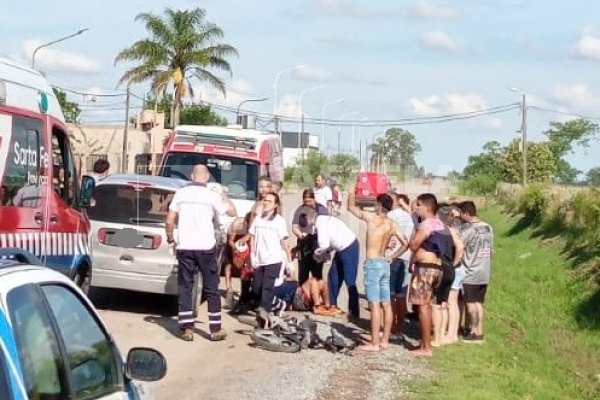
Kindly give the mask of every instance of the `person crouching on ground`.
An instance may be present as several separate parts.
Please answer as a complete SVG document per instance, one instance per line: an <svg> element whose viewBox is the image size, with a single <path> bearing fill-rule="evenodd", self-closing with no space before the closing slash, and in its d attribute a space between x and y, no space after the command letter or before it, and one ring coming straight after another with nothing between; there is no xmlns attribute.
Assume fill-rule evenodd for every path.
<svg viewBox="0 0 600 400"><path fill-rule="evenodd" d="M231 283L232 279L232 270L234 267L240 275L250 254L250 236L248 230L250 221L251 213L247 213L244 218L236 218L229 226L227 233L227 245L225 246L223 255L225 267L225 286L227 289L225 296L225 306L231 310L234 306L233 288ZM244 292L249 290L249 287L244 287L244 283L248 286L249 281L241 279L241 292L240 297L244 297ZM247 299L247 294L244 299Z"/></svg>
<svg viewBox="0 0 600 400"><path fill-rule="evenodd" d="M281 277L275 282L275 294L273 311L275 315L281 316L286 309L290 309L294 311L312 311L315 315L326 316L337 315L329 309L329 300L327 286L323 280L318 280L312 277L300 285L294 280L287 280Z"/></svg>
<svg viewBox="0 0 600 400"><path fill-rule="evenodd" d="M393 200L387 193L377 196L375 212L365 212L355 205L354 189L348 196L348 210L358 218L367 222L366 247L366 259L364 265L364 278L365 290L371 313L371 342L358 347L359 350L370 351L377 351L389 347L389 342L393 316L391 305L390 286L390 262L407 250L408 246L407 240L398 227L391 219L387 218L387 214L392 208ZM401 242L401 246L388 257L383 256L393 235ZM383 335L380 339L381 325L383 321ZM381 316L381 308L383 308L383 320Z"/></svg>
<svg viewBox="0 0 600 400"><path fill-rule="evenodd" d="M348 320L359 320L359 296L356 284L360 248L356 235L345 223L338 218L330 215L317 215L314 210L308 209L302 212L306 214L307 224L314 224L318 240L318 248L314 251L313 256L318 263L324 263L329 256L331 252L335 251L335 255L332 260L328 275L328 286L330 309L333 314L340 314L344 313L338 308L337 302L342 284L345 283L348 291Z"/></svg>
<svg viewBox="0 0 600 400"><path fill-rule="evenodd" d="M252 264L255 268L252 290L256 296L260 296L258 315L264 326L268 326L269 317L273 315L272 310L275 281L280 273L281 264L285 261L291 270L295 269L291 261L290 250L287 242L288 234L286 223L284 219L278 212L280 204L279 195L270 192L263 197L262 214L256 216L249 229Z"/></svg>

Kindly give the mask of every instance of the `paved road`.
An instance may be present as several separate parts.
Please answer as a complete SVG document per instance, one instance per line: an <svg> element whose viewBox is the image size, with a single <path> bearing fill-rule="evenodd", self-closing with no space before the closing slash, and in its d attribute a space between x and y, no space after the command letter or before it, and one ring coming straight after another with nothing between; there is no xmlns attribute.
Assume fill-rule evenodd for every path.
<svg viewBox="0 0 600 400"><path fill-rule="evenodd" d="M249 339L246 335L235 332L249 328L240 324L229 315L224 314L224 326L230 334L227 341L212 343L199 336L192 343L179 340L176 316L177 300L172 297L122 291L97 289L92 291L91 298L99 308L102 316L123 351L135 346L148 346L160 350L167 358L169 374L161 381L150 385L154 391L156 399L217 399L240 398L240 394L245 393L244 398L261 398L260 389L254 391L250 389L272 386L272 376L266 372L286 367L290 362L290 357L295 357L296 362L305 363L323 362L314 358L316 352L303 352L292 356L285 354L262 351L249 346ZM412 183L408 185L398 185L400 190L404 190L411 196L420 192L431 191L439 194L443 200L447 193L445 186L433 187ZM300 200L300 193L283 195L284 211L287 221ZM342 217L363 240L366 228L352 216L343 212ZM202 309L196 325L197 332L208 331L206 310ZM347 304L347 292L343 287L339 303L344 309ZM361 268L359 272L359 292L363 291ZM363 306L361 318L369 318ZM361 265L365 250L361 247ZM336 322L345 323L340 318Z"/></svg>

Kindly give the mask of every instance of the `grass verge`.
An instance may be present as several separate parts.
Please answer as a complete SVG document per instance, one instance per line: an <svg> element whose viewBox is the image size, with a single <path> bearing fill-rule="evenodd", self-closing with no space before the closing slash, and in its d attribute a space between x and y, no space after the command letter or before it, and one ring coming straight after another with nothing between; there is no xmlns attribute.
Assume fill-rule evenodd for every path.
<svg viewBox="0 0 600 400"><path fill-rule="evenodd" d="M414 382L409 389L414 398L445 399L600 399L600 331L596 322L584 327L578 322L583 304L594 320L600 316L600 296L593 286L572 273L560 251L561 245L556 241L542 241L533 237L529 229L518 231L511 230L518 220L501 213L497 207L491 206L482 212L482 218L493 226L495 231L495 249L491 282L486 299L485 344L461 343L436 350L429 364L436 373L434 380Z"/></svg>

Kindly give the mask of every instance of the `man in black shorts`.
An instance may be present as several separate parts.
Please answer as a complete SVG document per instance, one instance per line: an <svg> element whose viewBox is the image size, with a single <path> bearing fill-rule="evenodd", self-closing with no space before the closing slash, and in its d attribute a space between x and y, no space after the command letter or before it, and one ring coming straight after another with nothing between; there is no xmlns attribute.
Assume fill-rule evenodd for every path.
<svg viewBox="0 0 600 400"><path fill-rule="evenodd" d="M491 258L493 247L493 231L491 226L478 218L475 204L471 201L465 201L458 205L461 212L460 217L463 222L460 232L464 243L463 263L466 268L466 275L463 282L463 290L470 326L470 332L462 339L468 342L479 342L483 340L483 326L484 310L483 306L488 285L490 280Z"/></svg>

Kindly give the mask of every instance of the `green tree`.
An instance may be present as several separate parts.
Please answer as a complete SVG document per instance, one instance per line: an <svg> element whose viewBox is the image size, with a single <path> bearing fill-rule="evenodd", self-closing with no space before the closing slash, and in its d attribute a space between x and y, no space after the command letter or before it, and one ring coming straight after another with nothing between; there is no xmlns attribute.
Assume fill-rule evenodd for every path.
<svg viewBox="0 0 600 400"><path fill-rule="evenodd" d="M586 176L588 185L595 186L600 186L600 167L594 167L587 172Z"/></svg>
<svg viewBox="0 0 600 400"><path fill-rule="evenodd" d="M548 143L544 142L529 142L527 153L527 180L531 183L542 183L550 181L555 175L557 170L557 165L553 154ZM523 173L522 166L522 153L519 139L515 139L503 150L501 160L501 178L506 181L512 183L517 183L522 182Z"/></svg>
<svg viewBox="0 0 600 400"><path fill-rule="evenodd" d="M136 42L131 46L121 51L115 58L115 64L122 61L132 61L140 64L125 72L119 81L118 85L151 81L153 91L165 93L169 83L173 81L174 89L172 116L173 127L179 123L182 100L188 91L193 97L193 89L190 78L205 82L221 91L225 96L225 83L208 69L219 69L231 73L231 67L226 58L239 55L233 46L217 42L224 37L223 31L216 25L205 20L205 11L200 8L182 11L166 8L164 18L150 13L141 13L136 16L136 21L143 21L151 37Z"/></svg>
<svg viewBox="0 0 600 400"><path fill-rule="evenodd" d="M598 125L581 118L564 122L550 122L550 129L544 132L544 135L548 137L548 146L552 153L557 166L556 179L562 183L573 183L580 171L572 167L564 158L567 155L572 152L574 147L577 146L585 148L589 147L590 142L595 136L598 131Z"/></svg>
<svg viewBox="0 0 600 400"><path fill-rule="evenodd" d="M226 126L228 122L226 118L219 115L211 110L211 106L193 105L188 106L183 106L181 111L180 120L180 124L197 125L215 125Z"/></svg>
<svg viewBox="0 0 600 400"><path fill-rule="evenodd" d="M498 141L492 141L484 144L482 153L469 157L467 166L463 169L463 175L467 177L479 175L482 176L488 176L499 180L501 173L501 162L503 149Z"/></svg>
<svg viewBox="0 0 600 400"><path fill-rule="evenodd" d="M385 133L384 138L379 138L369 147L372 151L372 159L382 157L387 164L397 166L416 166L415 155L421 151L421 146L416 140L415 136L410 132L399 128L390 128Z"/></svg>
<svg viewBox="0 0 600 400"><path fill-rule="evenodd" d="M347 181L353 172L358 169L359 165L359 161L357 157L347 154L340 153L332 155L329 161L331 173L338 177L343 181Z"/></svg>
<svg viewBox="0 0 600 400"><path fill-rule="evenodd" d="M81 111L78 104L74 102L68 100L65 92L57 88L53 88L53 91L58 101L64 115L66 123L78 123Z"/></svg>

